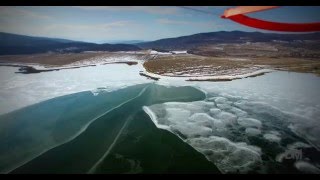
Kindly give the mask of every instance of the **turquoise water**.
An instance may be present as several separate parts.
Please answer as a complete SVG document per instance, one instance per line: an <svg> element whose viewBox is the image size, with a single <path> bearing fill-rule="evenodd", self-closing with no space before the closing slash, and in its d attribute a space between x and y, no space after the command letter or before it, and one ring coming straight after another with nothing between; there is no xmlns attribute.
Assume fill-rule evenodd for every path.
<svg viewBox="0 0 320 180"><path fill-rule="evenodd" d="M205 99L204 93L192 87L181 87L169 88L153 84L143 84L112 92L103 92L94 97L89 91L56 98L18 110L0 117L3 124L0 136L6 138L1 138L0 143L5 145L0 148L1 160L1 171L6 171L14 169L11 173L165 173L202 172L219 173L216 167L202 155L171 133L157 128L142 109L144 105L174 101L186 102ZM16 165L22 165L18 169ZM84 125L88 128L83 129Z"/></svg>

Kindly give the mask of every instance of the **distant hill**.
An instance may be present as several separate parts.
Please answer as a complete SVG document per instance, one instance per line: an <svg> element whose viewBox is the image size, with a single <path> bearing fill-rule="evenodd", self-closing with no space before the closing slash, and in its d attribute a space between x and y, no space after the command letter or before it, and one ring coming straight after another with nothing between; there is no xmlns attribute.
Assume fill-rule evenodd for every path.
<svg viewBox="0 0 320 180"><path fill-rule="evenodd" d="M41 37L34 37L0 32L0 55L28 54L41 53L52 52L67 53L72 52L95 51L127 51L140 50L140 48L134 45L126 44L99 44L75 41L64 39L51 38Z"/></svg>
<svg viewBox="0 0 320 180"><path fill-rule="evenodd" d="M60 43L66 43L77 42L71 40L54 38L40 37L36 37L21 35L0 32L0 45L3 46L14 46L18 45L21 46L40 45L44 45Z"/></svg>
<svg viewBox="0 0 320 180"><path fill-rule="evenodd" d="M138 46L145 49L151 49L174 50L186 50L198 47L199 46L227 43L236 43L257 42L270 42L281 41L286 42L307 41L305 40L312 41L320 41L320 33L296 34L285 34L269 33L253 32L231 31L230 32L224 31L220 31L218 32L201 33L187 36L183 36L174 38L161 39L159 40L141 43L135 44Z"/></svg>
<svg viewBox="0 0 320 180"><path fill-rule="evenodd" d="M111 44L134 44L143 43L147 41L139 40L128 40L126 41L112 41L108 43Z"/></svg>

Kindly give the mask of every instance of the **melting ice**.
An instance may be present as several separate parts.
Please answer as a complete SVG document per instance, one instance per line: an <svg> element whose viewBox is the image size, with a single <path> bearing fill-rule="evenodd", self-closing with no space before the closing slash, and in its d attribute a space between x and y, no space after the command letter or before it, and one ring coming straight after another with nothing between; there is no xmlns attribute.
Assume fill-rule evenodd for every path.
<svg viewBox="0 0 320 180"><path fill-rule="evenodd" d="M203 101L184 103L167 103L157 104L144 108L159 128L163 128L171 131L204 155L224 173L245 173L256 172L260 173L277 172L289 172L297 170L301 172L314 173L319 173L319 169L320 127L320 103L320 78L310 74L279 72L275 72L260 77L250 78L229 82L196 82L188 84L197 87L206 92L207 98ZM187 83L181 81L163 82L158 83L173 86ZM297 152L302 154L292 154Z"/></svg>

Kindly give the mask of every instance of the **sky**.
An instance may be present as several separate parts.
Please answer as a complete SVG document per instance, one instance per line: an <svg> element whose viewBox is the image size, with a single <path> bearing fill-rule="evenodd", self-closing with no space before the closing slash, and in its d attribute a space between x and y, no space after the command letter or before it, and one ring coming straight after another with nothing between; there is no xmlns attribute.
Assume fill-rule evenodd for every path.
<svg viewBox="0 0 320 180"><path fill-rule="evenodd" d="M219 18L227 8L232 8L232 6L196 6L190 8L210 12L211 14L202 13L194 10L177 6L74 6L52 6L48 7L44 6L37 6L1 7L0 9L0 32L4 32L25 35L58 38L99 43L103 43L115 41L137 40L150 41L165 38L175 37L188 35L205 32L224 31L232 31L236 30L245 31L252 31L271 32L248 27L236 23L230 20ZM272 21L300 23L309 22L320 22L320 6L284 6L284 7L248 14L251 17Z"/></svg>

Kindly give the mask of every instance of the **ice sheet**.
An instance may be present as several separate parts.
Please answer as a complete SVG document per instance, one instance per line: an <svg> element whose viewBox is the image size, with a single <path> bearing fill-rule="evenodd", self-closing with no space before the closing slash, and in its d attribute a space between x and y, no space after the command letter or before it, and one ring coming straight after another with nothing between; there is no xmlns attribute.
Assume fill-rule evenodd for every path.
<svg viewBox="0 0 320 180"><path fill-rule="evenodd" d="M143 68L140 62L136 65L130 66L126 64L118 64L100 65L92 67L85 67L74 69L69 69L57 71L46 72L31 74L20 74L14 73L19 69L15 67L0 67L0 101L1 99L0 108L0 114L4 114L23 107L59 96L85 91L92 91L95 95L102 91L113 91L122 88L137 84L152 82L144 77L139 75L139 71Z"/></svg>

